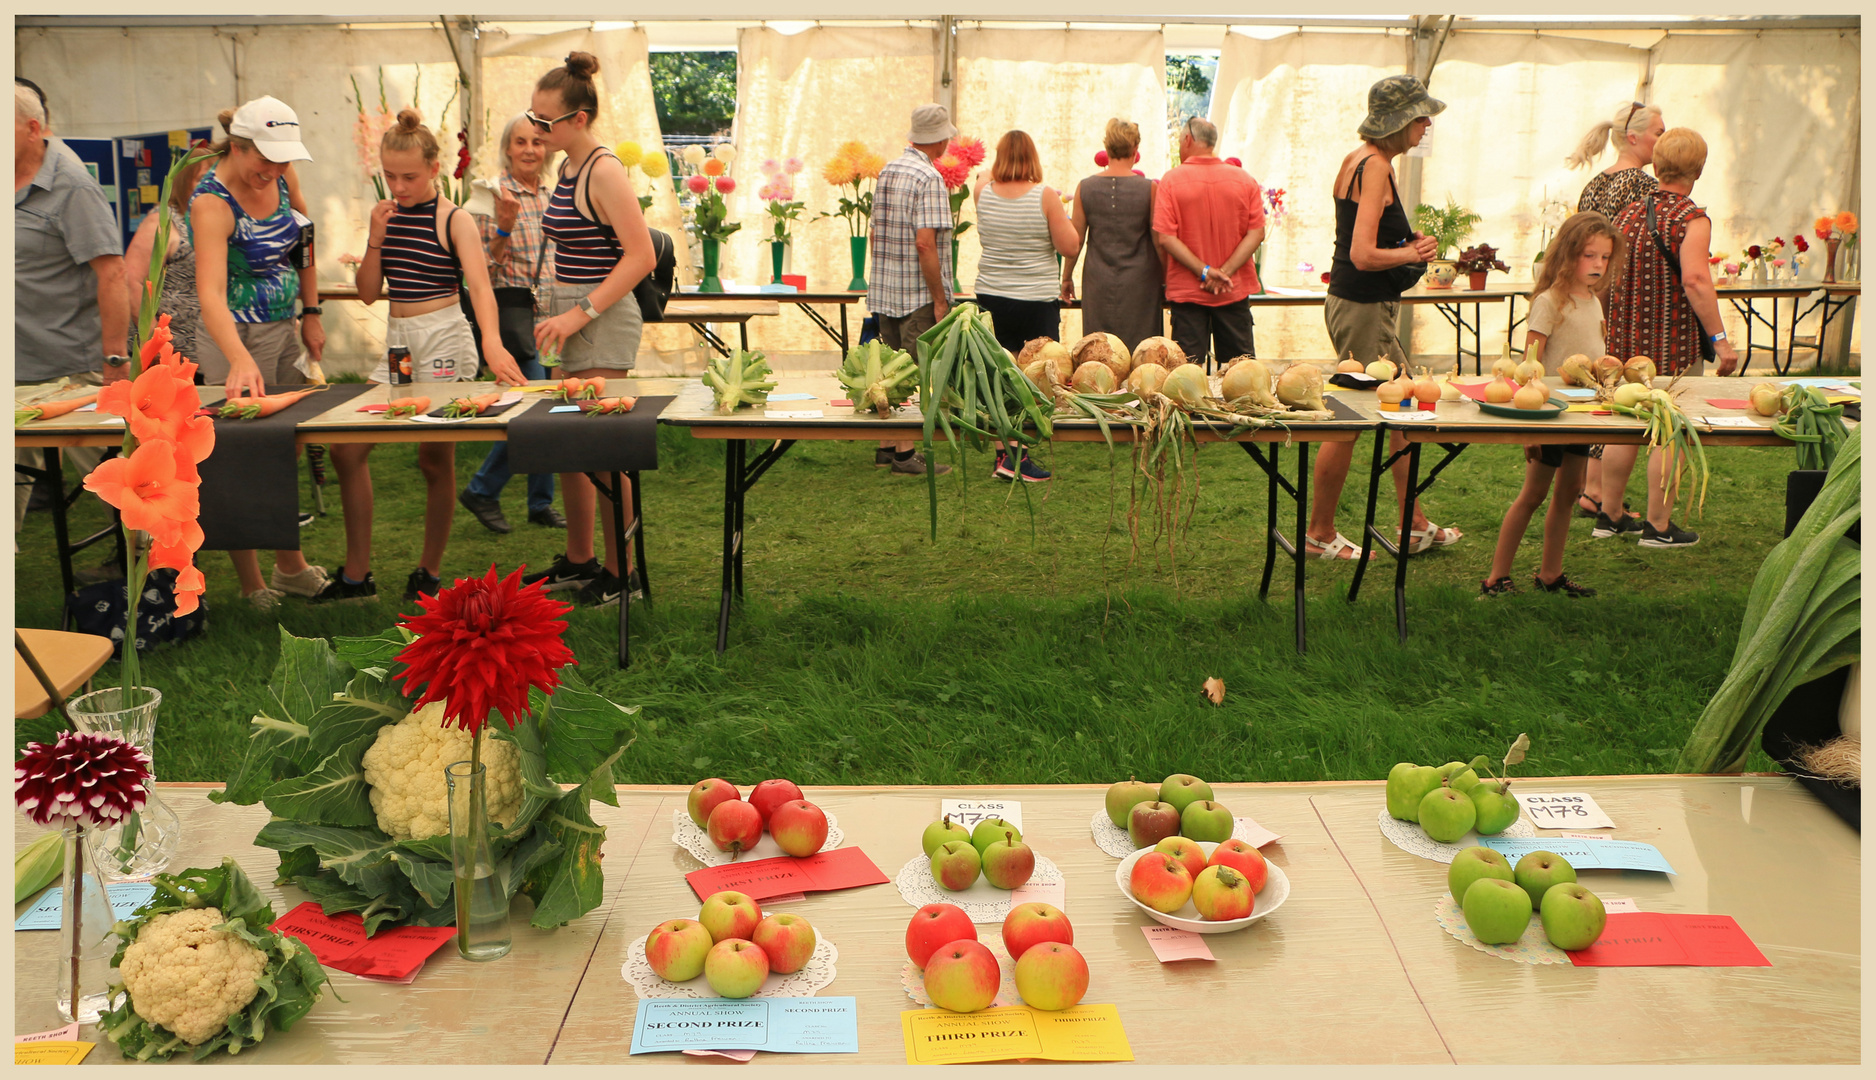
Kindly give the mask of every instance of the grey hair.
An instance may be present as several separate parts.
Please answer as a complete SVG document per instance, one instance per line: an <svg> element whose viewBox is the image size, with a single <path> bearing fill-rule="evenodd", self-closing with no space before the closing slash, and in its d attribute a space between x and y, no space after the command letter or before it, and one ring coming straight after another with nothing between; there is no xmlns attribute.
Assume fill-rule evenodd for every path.
<svg viewBox="0 0 1876 1080"><path fill-rule="evenodd" d="M16 119L38 122L43 129L47 123L46 113L36 93L31 88L15 83Z"/></svg>
<svg viewBox="0 0 1876 1080"><path fill-rule="evenodd" d="M1216 126L1209 121L1198 117L1193 117L1187 122L1186 129L1187 133L1198 143L1212 149L1217 147L1218 132Z"/></svg>
<svg viewBox="0 0 1876 1080"><path fill-rule="evenodd" d="M516 114L508 120L501 131L497 147L498 162L502 172L512 174L513 166L509 148L515 129L519 126L531 124L525 112ZM543 178L550 175L550 167L557 152L545 149L541 169Z"/></svg>

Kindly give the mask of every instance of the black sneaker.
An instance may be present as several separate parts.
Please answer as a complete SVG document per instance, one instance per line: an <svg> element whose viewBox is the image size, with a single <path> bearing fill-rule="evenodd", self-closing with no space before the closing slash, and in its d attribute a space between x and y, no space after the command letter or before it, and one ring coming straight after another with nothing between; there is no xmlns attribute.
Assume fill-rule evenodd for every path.
<svg viewBox="0 0 1876 1080"><path fill-rule="evenodd" d="M1482 583L1479 596L1474 598L1479 600L1515 595L1520 592L1510 577L1506 576L1489 582Z"/></svg>
<svg viewBox="0 0 1876 1080"><path fill-rule="evenodd" d="M404 598L408 601L416 601L420 595L434 596L442 587L441 579L419 566L412 571L408 578Z"/></svg>
<svg viewBox="0 0 1876 1080"><path fill-rule="evenodd" d="M1636 515L1624 514L1619 522L1611 520L1606 513L1599 513L1591 532L1592 538L1606 538L1614 536L1628 536L1641 534L1645 523Z"/></svg>
<svg viewBox="0 0 1876 1080"><path fill-rule="evenodd" d="M565 529L567 525L566 519L554 506L548 505L529 512L528 519L530 523L554 529Z"/></svg>
<svg viewBox="0 0 1876 1080"><path fill-rule="evenodd" d="M512 526L506 519L498 500L479 496L474 494L465 488L459 494L458 501L466 509L486 528L498 534L505 534L512 531Z"/></svg>
<svg viewBox="0 0 1876 1080"><path fill-rule="evenodd" d="M576 604L583 607L608 607L618 603L623 592L629 591L632 599L641 599L644 594L637 569L630 570L622 584L620 577L602 570L600 575L581 589L576 598Z"/></svg>
<svg viewBox="0 0 1876 1080"><path fill-rule="evenodd" d="M555 592L582 586L599 578L603 572L602 564L597 558L581 564L572 563L563 555L557 558L549 570L525 575L522 580L524 587L542 582L547 592Z"/></svg>
<svg viewBox="0 0 1876 1080"><path fill-rule="evenodd" d="M1588 598L1596 595L1596 589L1576 583L1564 575L1560 575L1554 582L1545 583L1538 572L1533 574L1533 581L1536 587L1543 592L1552 593L1562 592L1572 598Z"/></svg>
<svg viewBox="0 0 1876 1080"><path fill-rule="evenodd" d="M308 598L309 603L338 602L363 602L377 599L377 590L373 574L368 570L362 582L354 583L346 581L342 572L332 575L323 588L317 593Z"/></svg>
<svg viewBox="0 0 1876 1080"><path fill-rule="evenodd" d="M884 467L892 465L895 459L895 451L887 447L876 448L875 467Z"/></svg>
<svg viewBox="0 0 1876 1080"><path fill-rule="evenodd" d="M1656 531L1652 525L1644 521L1642 525L1639 546L1654 548L1681 548L1695 546L1699 541L1698 534L1678 527L1670 520L1667 529L1663 531Z"/></svg>

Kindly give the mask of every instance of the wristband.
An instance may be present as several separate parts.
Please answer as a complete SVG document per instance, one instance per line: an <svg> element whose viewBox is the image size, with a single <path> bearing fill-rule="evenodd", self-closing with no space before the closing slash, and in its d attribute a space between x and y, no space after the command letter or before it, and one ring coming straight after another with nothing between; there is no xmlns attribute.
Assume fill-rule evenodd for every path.
<svg viewBox="0 0 1876 1080"><path fill-rule="evenodd" d="M1202 284L1208 281L1210 267L1211 266L1207 265L1202 268L1199 276Z"/></svg>
<svg viewBox="0 0 1876 1080"><path fill-rule="evenodd" d="M1727 340L1727 336L1724 330L1712 335L1711 334L1709 339L1712 343L1717 344Z"/></svg>
<svg viewBox="0 0 1876 1080"><path fill-rule="evenodd" d="M511 232L504 230L498 226L496 226L495 231L496 235L501 238L508 238L512 236Z"/></svg>

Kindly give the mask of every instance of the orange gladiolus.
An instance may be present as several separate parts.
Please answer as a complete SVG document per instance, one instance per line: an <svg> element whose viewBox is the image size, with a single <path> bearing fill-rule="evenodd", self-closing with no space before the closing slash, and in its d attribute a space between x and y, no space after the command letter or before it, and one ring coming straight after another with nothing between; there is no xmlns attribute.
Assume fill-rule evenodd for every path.
<svg viewBox="0 0 1876 1080"><path fill-rule="evenodd" d="M107 385L101 390L98 403L99 411L125 417L129 422L131 433L140 441L151 438L160 438L173 413L177 391L176 380L160 366L152 365L134 380L124 380Z"/></svg>
<svg viewBox="0 0 1876 1080"><path fill-rule="evenodd" d="M171 425L166 436L176 445L179 463L185 461L192 465L202 462L213 451L215 440L213 420L209 417L184 414Z"/></svg>
<svg viewBox="0 0 1876 1080"><path fill-rule="evenodd" d="M153 543L150 550L149 565L152 570L162 568L185 570L191 565L194 553L199 550L206 537L198 522L192 519L184 522L175 543Z"/></svg>
<svg viewBox="0 0 1876 1080"><path fill-rule="evenodd" d="M175 585L176 603L174 614L178 616L186 615L196 610L199 605L199 598L205 591L205 579L201 571L191 563L179 572Z"/></svg>
<svg viewBox="0 0 1876 1080"><path fill-rule="evenodd" d="M144 441L129 457L104 460L87 476L84 487L121 512L124 528L149 532L158 543L177 544L185 521L193 521L199 513L199 490L177 477L177 452L174 444L163 440Z"/></svg>

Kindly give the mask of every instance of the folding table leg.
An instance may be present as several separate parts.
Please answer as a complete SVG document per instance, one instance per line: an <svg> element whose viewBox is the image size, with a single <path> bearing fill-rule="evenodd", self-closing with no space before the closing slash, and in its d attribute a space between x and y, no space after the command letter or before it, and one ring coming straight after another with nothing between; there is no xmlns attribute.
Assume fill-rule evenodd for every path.
<svg viewBox="0 0 1876 1080"><path fill-rule="evenodd" d="M1420 459L1421 443L1415 442L1409 447L1408 468L1408 484L1402 511L1400 540L1396 551L1395 601L1398 639L1404 643L1407 637L1407 629L1405 599L1405 586L1412 547L1411 526L1414 516Z"/></svg>
<svg viewBox="0 0 1876 1080"><path fill-rule="evenodd" d="M731 606L734 566L740 544L739 524L742 495L740 488L744 440L732 439L725 442L726 473L722 559L722 576L716 650L720 656L726 649Z"/></svg>
<svg viewBox="0 0 1876 1080"><path fill-rule="evenodd" d="M1361 533L1361 550L1357 555L1357 563L1347 599L1351 603L1356 600L1369 560L1366 555L1371 549L1380 479L1385 470L1383 449L1387 441L1387 430L1383 426L1373 431L1374 447L1363 526Z"/></svg>
<svg viewBox="0 0 1876 1080"><path fill-rule="evenodd" d="M632 515L635 524L633 538L635 557L643 598L648 604L651 600L652 596L645 550L645 534L642 522L641 492L640 475L636 470L625 474L630 484Z"/></svg>
<svg viewBox="0 0 1876 1080"><path fill-rule="evenodd" d="M739 338L742 351L746 353L749 351L749 342L747 330L748 322L746 319L738 323L739 331Z"/></svg>
<svg viewBox="0 0 1876 1080"><path fill-rule="evenodd" d="M1266 600L1272 576L1278 533L1279 457L1280 445L1272 442L1268 447L1269 459L1267 463L1261 463L1269 474L1268 480L1266 543L1266 552L1259 592L1260 601ZM1249 444L1245 444L1255 456L1256 450Z"/></svg>
<svg viewBox="0 0 1876 1080"><path fill-rule="evenodd" d="M621 569L626 570L625 547L632 538L627 535L624 519L624 494L621 474L614 471L611 475L612 490L610 499L614 531L618 542ZM622 576L619 609L618 642L618 663L621 670L629 667L629 637L631 594L629 569ZM635 516L632 527L635 533L642 532L642 521Z"/></svg>
<svg viewBox="0 0 1876 1080"><path fill-rule="evenodd" d="M66 492L63 486L61 450L56 447L45 447L42 451L45 474L52 492L52 510L55 541L59 559L63 590L61 604L61 630L68 629L70 610L63 598L71 596L75 590L72 554L69 544L69 525L67 514Z"/></svg>
<svg viewBox="0 0 1876 1080"><path fill-rule="evenodd" d="M1297 514L1297 543L1292 559L1294 566L1294 628L1298 656L1306 654L1305 571L1306 548L1305 543L1308 513L1309 445L1306 441L1298 441L1298 470L1295 494Z"/></svg>

